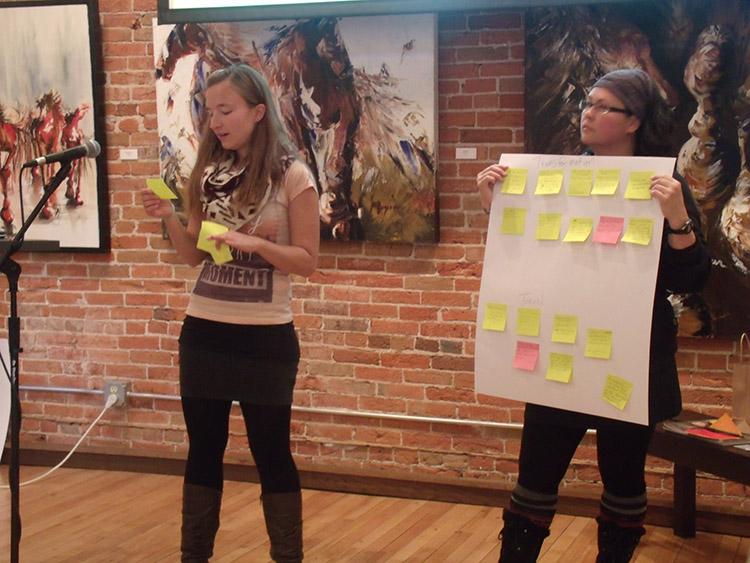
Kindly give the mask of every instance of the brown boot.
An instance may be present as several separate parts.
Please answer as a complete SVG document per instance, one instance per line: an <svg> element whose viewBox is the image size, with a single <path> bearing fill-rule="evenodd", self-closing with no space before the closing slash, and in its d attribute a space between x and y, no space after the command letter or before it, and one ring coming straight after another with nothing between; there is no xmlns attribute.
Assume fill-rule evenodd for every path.
<svg viewBox="0 0 750 563"><path fill-rule="evenodd" d="M271 544L270 555L272 560L278 563L299 563L303 558L302 525L302 510L301 495L298 491L291 493L275 493L262 495L261 499L267 531Z"/></svg>
<svg viewBox="0 0 750 563"><path fill-rule="evenodd" d="M199 485L184 483L183 488L183 500L181 538L181 563L207 563L213 554L214 541L219 525L222 491Z"/></svg>

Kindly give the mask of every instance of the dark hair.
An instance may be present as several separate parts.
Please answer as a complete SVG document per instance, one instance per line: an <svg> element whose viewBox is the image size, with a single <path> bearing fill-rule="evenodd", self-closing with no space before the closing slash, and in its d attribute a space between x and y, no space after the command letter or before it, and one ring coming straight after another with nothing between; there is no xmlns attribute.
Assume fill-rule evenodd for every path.
<svg viewBox="0 0 750 563"><path fill-rule="evenodd" d="M275 192L286 170L285 157L295 157L297 150L289 139L276 110L275 102L265 79L258 71L245 64L234 64L210 73L206 83L206 89L224 81L229 81L244 100L251 107L262 104L266 107L265 115L256 125L249 142L251 149L245 162L238 163L246 167L240 185L236 191L236 202L243 206L257 205L269 198L268 190L270 181L271 190ZM225 150L211 129L207 119L202 131L195 165L191 173L188 186L188 209L191 214L198 214L202 211L200 199L204 169L212 162L218 162L227 158L232 151Z"/></svg>
<svg viewBox="0 0 750 563"><path fill-rule="evenodd" d="M656 89L654 94L648 104L640 126L636 132L634 156L671 156L670 136L674 128L673 110L668 105Z"/></svg>

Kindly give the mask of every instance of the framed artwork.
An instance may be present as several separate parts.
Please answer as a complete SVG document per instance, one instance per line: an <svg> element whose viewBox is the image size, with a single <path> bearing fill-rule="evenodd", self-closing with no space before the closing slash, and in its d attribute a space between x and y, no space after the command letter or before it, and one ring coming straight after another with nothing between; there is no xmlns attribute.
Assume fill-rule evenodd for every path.
<svg viewBox="0 0 750 563"><path fill-rule="evenodd" d="M28 214L37 204L44 188L60 168L59 162L24 169L22 164L38 157L56 153L79 146L94 138L104 147L102 75L98 40L99 18L97 0L72 0L68 1L14 2L0 4L5 47L0 52L0 65L6 78L0 82L0 180L2 188L0 214L0 244L13 238ZM23 250L44 251L108 251L110 246L109 212L106 170L103 156L96 159L82 158L73 160L70 172L55 191L25 235Z"/></svg>
<svg viewBox="0 0 750 563"><path fill-rule="evenodd" d="M579 141L580 112L577 105L598 77L617 68L642 68L654 79L662 95L673 108L675 127L669 140L672 155L678 156L676 171L686 179L701 214L701 227L715 265L707 288L701 294L671 295L681 335L737 337L748 328L750 316L750 171L750 5L746 1L658 0L654 1L536 8L527 11L526 104L527 151L531 153L578 154L583 150Z"/></svg>
<svg viewBox="0 0 750 563"><path fill-rule="evenodd" d="M263 73L270 86L287 131L315 176L319 197L321 236L325 239L394 242L433 242L437 240L436 178L436 19L430 15L351 17L326 17L288 21L154 25L156 89L162 175L169 186L177 190L185 185L194 161L203 123L203 94L206 78L212 71L237 62L247 63Z"/></svg>

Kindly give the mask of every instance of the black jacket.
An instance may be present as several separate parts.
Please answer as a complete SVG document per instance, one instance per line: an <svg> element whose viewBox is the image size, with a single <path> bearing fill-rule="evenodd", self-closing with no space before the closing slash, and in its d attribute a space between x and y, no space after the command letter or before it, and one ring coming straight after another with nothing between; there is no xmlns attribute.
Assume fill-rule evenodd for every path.
<svg viewBox="0 0 750 563"><path fill-rule="evenodd" d="M700 227L700 215L685 179L675 173L674 177L680 181L686 207L695 229L696 243L687 249L677 250L668 246L668 235L665 227L661 243L661 251L656 283L651 330L649 377L649 423L653 424L677 415L682 407L678 376L674 355L677 349L677 323L667 295L674 293L699 292L705 285L709 277L711 262ZM532 404L527 404L525 420L541 423L548 423L569 426L596 428L613 421L601 417Z"/></svg>

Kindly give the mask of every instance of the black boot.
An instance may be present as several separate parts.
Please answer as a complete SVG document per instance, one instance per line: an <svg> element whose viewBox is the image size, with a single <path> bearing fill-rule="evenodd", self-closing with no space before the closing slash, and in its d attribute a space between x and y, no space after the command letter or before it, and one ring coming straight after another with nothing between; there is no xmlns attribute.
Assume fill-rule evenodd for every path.
<svg viewBox="0 0 750 563"><path fill-rule="evenodd" d="M499 563L532 563L537 561L544 540L549 534L549 528L534 523L526 517L506 509L503 513L504 526L500 534L502 539Z"/></svg>
<svg viewBox="0 0 750 563"><path fill-rule="evenodd" d="M222 491L199 485L184 483L183 488L183 500L181 538L181 563L207 563L213 553L214 541L219 525Z"/></svg>
<svg viewBox="0 0 750 563"><path fill-rule="evenodd" d="M274 493L261 495L261 499L266 526L271 545L270 554L272 560L278 563L298 563L302 561L303 557L302 524L302 510L301 495L298 491L289 493Z"/></svg>
<svg viewBox="0 0 750 563"><path fill-rule="evenodd" d="M640 540L641 536L645 534L645 530L642 526L624 527L618 525L614 522L597 517L598 527L598 542L599 552L595 563L625 563L629 562Z"/></svg>

